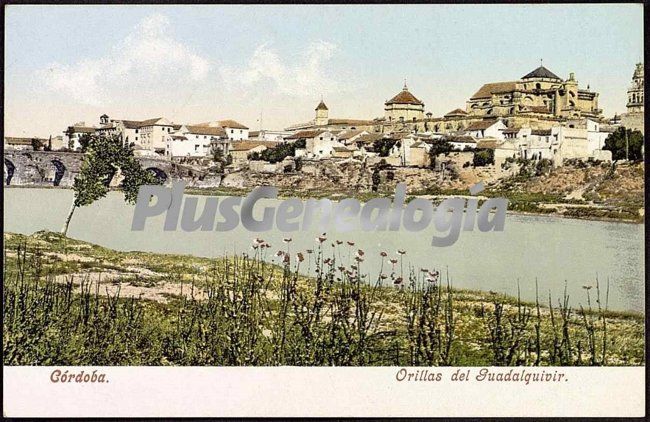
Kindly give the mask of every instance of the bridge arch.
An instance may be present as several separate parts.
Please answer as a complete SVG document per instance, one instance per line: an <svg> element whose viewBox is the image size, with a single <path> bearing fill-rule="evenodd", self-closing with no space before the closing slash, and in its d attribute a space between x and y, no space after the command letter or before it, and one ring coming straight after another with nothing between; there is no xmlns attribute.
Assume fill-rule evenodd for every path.
<svg viewBox="0 0 650 422"><path fill-rule="evenodd" d="M67 170L65 165L58 159L54 159L50 161L54 165L54 170L53 174L51 178L54 186L59 186L61 181Z"/></svg>
<svg viewBox="0 0 650 422"><path fill-rule="evenodd" d="M145 170L153 174L156 179L161 183L165 183L167 181L168 177L167 173L161 169L157 167L149 167Z"/></svg>
<svg viewBox="0 0 650 422"><path fill-rule="evenodd" d="M15 166L13 162L6 158L4 160L4 181L5 185L9 186L14 175L15 171Z"/></svg>

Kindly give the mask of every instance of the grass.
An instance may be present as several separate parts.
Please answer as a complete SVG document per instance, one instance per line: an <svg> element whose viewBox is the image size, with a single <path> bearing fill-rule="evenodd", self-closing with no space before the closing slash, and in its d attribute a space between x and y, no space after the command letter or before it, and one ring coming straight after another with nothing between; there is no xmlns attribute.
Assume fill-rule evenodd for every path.
<svg viewBox="0 0 650 422"><path fill-rule="evenodd" d="M299 366L568 365L644 365L644 318L639 314L610 312L607 308L608 286L598 283L586 290L587 308L571 309L566 294L559 300L539 296L536 303L525 303L517 297L452 288L448 275L435 268L415 268L408 263L406 254L386 255L380 268L365 268L364 255L382 251L359 251L353 244L321 237L311 251L292 251L290 240L276 251L261 239L254 242L251 253L217 259L137 252L122 253L48 232L27 236L5 233L3 308L4 365L295 365ZM160 291L160 300L150 300L124 291ZM317 268L316 277L302 276L307 268ZM115 274L115 278L99 280L96 274Z"/></svg>

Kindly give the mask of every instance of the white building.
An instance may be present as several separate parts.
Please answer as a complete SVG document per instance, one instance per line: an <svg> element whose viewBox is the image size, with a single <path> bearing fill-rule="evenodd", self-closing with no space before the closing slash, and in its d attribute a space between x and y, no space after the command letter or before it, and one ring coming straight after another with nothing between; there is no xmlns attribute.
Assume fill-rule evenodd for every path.
<svg viewBox="0 0 650 422"><path fill-rule="evenodd" d="M292 142L300 140L305 140L305 151L297 151L296 156L306 156L304 157L317 159L326 158L334 157L335 147L345 147L331 131L325 130L311 130L309 131L300 131L286 138L286 140Z"/></svg>
<svg viewBox="0 0 650 422"><path fill-rule="evenodd" d="M229 153L226 145L222 146L220 141L226 140L226 132L221 128L217 127L199 126L183 125L176 131L167 136L165 156L169 158L193 157L198 158L210 156L213 143L222 147L225 156Z"/></svg>
<svg viewBox="0 0 650 422"><path fill-rule="evenodd" d="M249 128L242 124L236 121L232 120L221 120L219 121L213 121L209 122L201 123L195 126L205 126L215 128L222 128L225 132L229 140L235 140L233 141L244 140L249 140Z"/></svg>
<svg viewBox="0 0 650 422"><path fill-rule="evenodd" d="M63 141L64 147L76 151L81 148L80 139L84 136L96 133L96 128L92 126L88 126L83 122L78 122L73 125L68 127L63 133Z"/></svg>
<svg viewBox="0 0 650 422"><path fill-rule="evenodd" d="M249 131L249 139L268 142L283 142L285 138L291 136L292 132L288 131L270 130L263 130L259 131Z"/></svg>
<svg viewBox="0 0 650 422"><path fill-rule="evenodd" d="M166 153L167 141L170 134L176 130L179 126L174 124L165 118L155 118L141 121L138 130L138 141L141 146L162 155Z"/></svg>
<svg viewBox="0 0 650 422"><path fill-rule="evenodd" d="M464 134L478 139L483 138L488 138L505 139L503 132L507 127L501 119L494 120L485 120L471 123L465 130Z"/></svg>

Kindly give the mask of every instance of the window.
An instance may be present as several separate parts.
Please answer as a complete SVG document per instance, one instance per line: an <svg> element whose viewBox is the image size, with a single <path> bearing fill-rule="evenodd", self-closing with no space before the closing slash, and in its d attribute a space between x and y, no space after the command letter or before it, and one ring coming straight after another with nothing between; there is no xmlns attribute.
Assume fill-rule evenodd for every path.
<svg viewBox="0 0 650 422"><path fill-rule="evenodd" d="M139 129L135 129L135 133L138 134L139 133Z"/></svg>
<svg viewBox="0 0 650 422"><path fill-rule="evenodd" d="M198 152L200 145L196 144L195 147L195 152Z"/></svg>
<svg viewBox="0 0 650 422"><path fill-rule="evenodd" d="M240 134L243 134L243 130L240 130Z"/></svg>
<svg viewBox="0 0 650 422"><path fill-rule="evenodd" d="M320 137L321 142L323 139L323 137Z"/></svg>
<svg viewBox="0 0 650 422"><path fill-rule="evenodd" d="M231 130L231 134L234 134L234 130L232 128Z"/></svg>

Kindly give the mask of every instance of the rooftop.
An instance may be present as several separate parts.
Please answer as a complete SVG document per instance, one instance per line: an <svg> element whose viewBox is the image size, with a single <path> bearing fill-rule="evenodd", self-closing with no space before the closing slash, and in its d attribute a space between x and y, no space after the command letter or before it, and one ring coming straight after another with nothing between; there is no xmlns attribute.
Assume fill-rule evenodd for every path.
<svg viewBox="0 0 650 422"><path fill-rule="evenodd" d="M226 135L225 130L220 127L213 127L197 125L187 126L188 133L201 135L220 136L225 137Z"/></svg>
<svg viewBox="0 0 650 422"><path fill-rule="evenodd" d="M521 78L522 79L528 79L541 78L561 80L561 78L560 78L552 72L543 66L540 66L534 70Z"/></svg>
<svg viewBox="0 0 650 422"><path fill-rule="evenodd" d="M385 103L386 105L395 104L408 104L419 105L423 105L425 104L418 99L410 92L405 84L402 91L389 100Z"/></svg>
<svg viewBox="0 0 650 422"><path fill-rule="evenodd" d="M514 81L509 81L505 82L500 82L484 84L470 99L475 99L490 98L494 94L498 94L512 92L516 90L517 83Z"/></svg>

